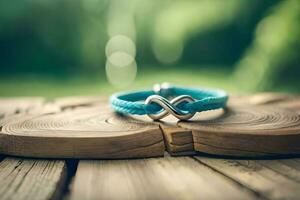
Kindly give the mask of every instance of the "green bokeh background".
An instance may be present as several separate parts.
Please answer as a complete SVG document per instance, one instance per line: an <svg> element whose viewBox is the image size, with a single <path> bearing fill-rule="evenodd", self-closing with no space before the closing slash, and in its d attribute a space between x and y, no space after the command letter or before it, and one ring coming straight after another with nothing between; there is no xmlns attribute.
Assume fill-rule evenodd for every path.
<svg viewBox="0 0 300 200"><path fill-rule="evenodd" d="M50 0L28 0L18 1L0 0L0 96L31 96L35 95L50 97L72 95L104 95L120 90L138 89L151 87L154 83L167 81L175 84L208 87L215 87L222 88L234 93L250 93L264 91L274 91L296 93L300 93L300 0L274 0L184 0ZM135 60L137 64L137 75L134 81L117 87L109 82L106 75L106 65L108 57L105 52L107 42L116 35L122 35L131 38L136 48ZM118 51L125 51L121 47Z"/></svg>

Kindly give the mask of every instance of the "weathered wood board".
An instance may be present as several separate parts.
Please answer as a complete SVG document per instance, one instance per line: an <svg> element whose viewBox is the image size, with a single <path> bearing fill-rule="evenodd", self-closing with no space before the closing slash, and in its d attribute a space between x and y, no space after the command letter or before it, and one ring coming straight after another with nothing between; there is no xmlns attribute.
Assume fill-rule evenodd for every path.
<svg viewBox="0 0 300 200"><path fill-rule="evenodd" d="M22 159L14 158L5 158L0 164L0 196L1 200L12 200L10 199L27 200L29 199L34 200L44 200L55 199L62 194L64 186L66 180L67 170L65 161L43 160Z"/></svg>
<svg viewBox="0 0 300 200"><path fill-rule="evenodd" d="M204 157L197 156L196 159L203 164L204 164L224 175L243 186L251 190L257 194L263 199L267 199L282 200L280 199L298 200L300 195L300 184L299 180L300 168L300 159L290 159L268 160L255 160L233 159L218 159L214 158Z"/></svg>
<svg viewBox="0 0 300 200"><path fill-rule="evenodd" d="M242 187L224 176L215 172L204 165L189 157L181 157L173 158L167 156L163 158L140 159L132 160L100 160L80 161L77 170L71 189L70 200L93 199L158 199L250 199L259 199L253 192Z"/></svg>

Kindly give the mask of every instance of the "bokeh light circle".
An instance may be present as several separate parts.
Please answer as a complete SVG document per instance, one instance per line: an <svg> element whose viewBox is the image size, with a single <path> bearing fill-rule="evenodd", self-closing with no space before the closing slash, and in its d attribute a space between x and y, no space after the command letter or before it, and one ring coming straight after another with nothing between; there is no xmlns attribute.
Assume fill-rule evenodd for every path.
<svg viewBox="0 0 300 200"><path fill-rule="evenodd" d="M137 65L135 61L134 57L129 54L124 52L119 51L113 53L109 56L108 57L106 63L106 75L109 82L116 87L121 88L128 86L133 83L136 77L137 71Z"/></svg>
<svg viewBox="0 0 300 200"><path fill-rule="evenodd" d="M112 53L120 51L124 52L132 56L133 57L135 57L136 53L136 48L134 43L129 37L122 35L117 35L115 36L114 36L107 42L105 52L107 57L109 57Z"/></svg>

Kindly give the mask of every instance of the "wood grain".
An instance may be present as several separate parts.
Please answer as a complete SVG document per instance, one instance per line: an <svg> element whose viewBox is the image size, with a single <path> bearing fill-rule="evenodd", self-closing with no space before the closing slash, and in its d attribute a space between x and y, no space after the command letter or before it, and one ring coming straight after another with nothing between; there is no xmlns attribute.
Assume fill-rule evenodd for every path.
<svg viewBox="0 0 300 200"><path fill-rule="evenodd" d="M173 156L188 155L193 155L197 152L194 151L194 144L193 140L192 131L182 128L170 123L169 123L164 122L160 123L161 130L163 131L166 148L169 154Z"/></svg>
<svg viewBox="0 0 300 200"><path fill-rule="evenodd" d="M160 128L156 124L134 123L123 119L118 121L119 116L110 110L107 104L103 104L99 102L99 104L91 107L83 107L65 110L59 113L37 114L27 114L20 118L9 121L3 125L0 134L0 152L4 154L11 155L38 157L65 158L124 158L139 157L162 156L164 152L164 146L163 137Z"/></svg>
<svg viewBox="0 0 300 200"><path fill-rule="evenodd" d="M272 199L276 200L283 199L298 200L300 195L300 184L298 180L300 172L299 170L299 159L294 160L290 159L282 160L254 160L222 159L199 157L194 157L204 164L205 164L244 186L250 189L267 199ZM290 164L294 162L298 162L298 163Z"/></svg>
<svg viewBox="0 0 300 200"><path fill-rule="evenodd" d="M235 199L256 199L256 196L250 191L245 188L241 188L238 184L217 173L189 157L179 157L175 158L167 157L162 158L157 158L134 160L117 160L80 161L71 190L71 200L92 199L146 199Z"/></svg>
<svg viewBox="0 0 300 200"><path fill-rule="evenodd" d="M164 136L164 140L166 148L166 149L170 155L174 156L187 155L192 155L196 153L194 150L193 140L192 133L191 131L177 126L177 121L178 121L175 117L171 116L167 116L167 117L159 121L154 121L147 116L143 115L143 116L136 115L134 116L122 116L128 119L125 120L132 120L136 123L138 122L156 124L159 126Z"/></svg>
<svg viewBox="0 0 300 200"><path fill-rule="evenodd" d="M5 115L0 121L0 153L13 155L43 157L102 158L126 158L125 153L131 157L155 156L162 155L164 147L172 155L193 155L197 151L215 154L242 156L253 156L291 154L299 154L299 119L300 109L298 109L300 97L274 93L266 93L257 95L230 97L229 106L225 113L222 109L197 114L193 121L177 123L175 118L169 117L159 122L154 122L146 116L138 117L116 115L110 109L106 98L95 96L63 97L48 102L41 98L2 99L2 107L7 107L9 111L2 110Z"/></svg>
<svg viewBox="0 0 300 200"><path fill-rule="evenodd" d="M27 200L29 199L34 200L44 200L55 199L62 194L63 184L65 184L66 176L66 166L64 161L42 160L23 159L9 158L5 158L0 164L0 194L1 200L12 200L10 199Z"/></svg>
<svg viewBox="0 0 300 200"><path fill-rule="evenodd" d="M177 120L170 116L159 122L153 122L159 124L162 131L164 135L165 143L167 150L170 154L174 156L179 155L192 155L196 153L194 149L194 144L192 130L189 130L189 128L177 126ZM236 107L243 106L270 105L276 107L290 108L294 111L300 110L300 99L299 97L286 94L276 93L261 93L253 95L235 96L231 96L229 102L229 107ZM197 115L197 120L201 121L210 121L216 119L220 117L224 114L223 110L219 109L214 111L203 112ZM141 117L133 117L136 119L149 122L151 121L146 115Z"/></svg>
<svg viewBox="0 0 300 200"><path fill-rule="evenodd" d="M258 160L257 162L261 165L265 166L265 167L270 169L276 172L277 173L282 175L300 184L300 159L298 158L292 158L294 159L289 158L291 159L286 159L268 160Z"/></svg>
<svg viewBox="0 0 300 200"><path fill-rule="evenodd" d="M202 152L222 155L247 156L285 155L300 154L300 115L294 111L272 106L252 106L249 105L245 106L228 107L221 116L210 120L202 120L201 117L195 117L192 121L184 122L179 122L178 125L187 129L192 130L195 150Z"/></svg>

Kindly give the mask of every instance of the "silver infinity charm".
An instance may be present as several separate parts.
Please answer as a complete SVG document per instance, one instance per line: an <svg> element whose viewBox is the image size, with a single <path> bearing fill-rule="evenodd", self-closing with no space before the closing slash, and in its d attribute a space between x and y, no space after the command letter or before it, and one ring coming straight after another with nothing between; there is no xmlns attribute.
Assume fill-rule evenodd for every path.
<svg viewBox="0 0 300 200"><path fill-rule="evenodd" d="M148 114L148 116L154 120L157 120L165 117L170 114L181 120L185 120L189 119L195 115L195 113L190 113L184 112L180 110L176 107L177 105L183 102L189 102L187 103L195 102L195 101L191 96L187 95L182 95L175 98L170 101L167 99L159 95L152 95L148 97L145 102L147 104L156 103L160 105L164 110L159 113L155 114Z"/></svg>

